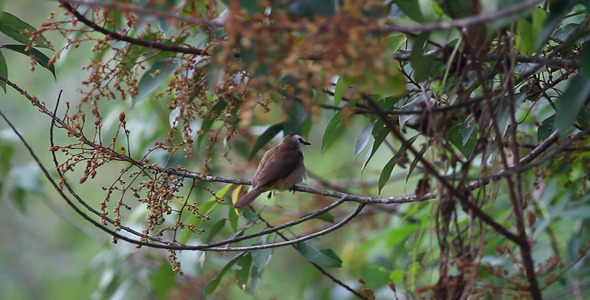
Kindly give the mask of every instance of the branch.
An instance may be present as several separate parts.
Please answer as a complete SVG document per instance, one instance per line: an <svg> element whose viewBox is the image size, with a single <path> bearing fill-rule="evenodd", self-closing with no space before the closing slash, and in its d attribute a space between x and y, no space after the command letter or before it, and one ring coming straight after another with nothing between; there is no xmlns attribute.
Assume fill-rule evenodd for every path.
<svg viewBox="0 0 590 300"><path fill-rule="evenodd" d="M391 120L368 95L363 95L364 99L370 107L376 111L381 119L394 135L419 161L427 172L432 175L454 196L464 205L477 216L505 237L517 243L520 241L520 237L516 235L497 222L484 212L464 194L465 190L459 190L452 186L446 178L437 172L435 167L428 161L421 156L416 149L414 149L395 127Z"/></svg>
<svg viewBox="0 0 590 300"><path fill-rule="evenodd" d="M80 211L56 184L55 186L62 196L75 211L100 229L119 239L142 246L180 250L202 250L223 251L229 251L224 248L220 249L216 247L275 232L279 230L293 226L313 218L336 207L346 201L355 202L362 204L382 204L407 203L427 200L436 197L438 193L428 193L419 198L415 195L404 196L378 197L356 195L333 191L323 190L311 187L297 186L293 190L302 192L311 193L340 199L326 207L300 219L280 225L275 228L244 236L204 245L194 246L189 246L177 244L171 244L167 241L146 235L126 227L121 228L126 231L141 238L151 240L156 243L133 240L105 227ZM138 167L150 169L178 176L213 182L220 182L247 185L251 184L251 181L201 174L182 169L162 168L147 164L117 153L92 142L79 133L74 133L76 137L85 144L95 149L101 149L101 151L109 151L120 160L128 162ZM36 99L5 78L0 75L0 79L18 91L43 113L52 118L52 128L56 125L67 130L68 126L63 120L56 118L55 113L51 112ZM523 157L523 161L527 161L542 153L556 137L554 133L545 142L540 144L537 150L533 150L528 156ZM96 215L101 214L87 205L66 182L63 182L73 196L77 198L79 202ZM482 180L469 185L463 189L467 191L475 189L489 183L489 180ZM53 179L47 174L46 177L53 183ZM44 166L39 162L40 169L45 170ZM112 220L106 219L109 223L113 224ZM246 248L239 248L234 251L242 250ZM31 151L31 155L35 158L35 154ZM28 145L23 139L23 144Z"/></svg>
<svg viewBox="0 0 590 300"><path fill-rule="evenodd" d="M514 58L516 62L525 63L533 63L538 64L549 67L568 69L569 68L579 69L581 66L581 61L575 59L553 58L549 58L541 56L532 56L518 55ZM393 59L400 61L409 61L411 55L408 53L403 53L397 52L393 54ZM484 58L488 61L499 61L503 59L503 57L499 55L495 54L487 54ZM443 56L437 56L436 59L439 60L443 60Z"/></svg>
<svg viewBox="0 0 590 300"><path fill-rule="evenodd" d="M533 8L538 5L544 2L543 0L531 0L529 1L513 5L505 9L482 15L477 15L449 21L436 22L424 24L408 25L400 25L378 26L373 28L370 32L377 33L404 32L431 32L441 30L458 29L489 22L502 18L511 16Z"/></svg>
<svg viewBox="0 0 590 300"><path fill-rule="evenodd" d="M330 280L344 288L349 291L353 294L362 299L364 299L368 300L365 296L356 291L348 285L338 279L326 271L324 268L317 264L309 261L307 261L311 264L319 271L325 276L329 278ZM271 227L273 226L259 215L259 219L264 222L267 226ZM283 234L279 232L277 232L278 235L286 241L290 240ZM359 206L359 210L363 208ZM291 245L295 248L297 247L293 245ZM363 206L362 203L361 206Z"/></svg>
<svg viewBox="0 0 590 300"><path fill-rule="evenodd" d="M207 50L203 49L162 44L162 43L148 41L132 37L115 32L98 25L84 16L71 5L72 3L85 4L87 3L83 1L77 1L59 0L62 6L75 16L79 21L97 31L114 39L127 42L133 44L147 47L164 51L168 51L187 54L194 54L206 56L210 55ZM101 6L99 3L88 3L88 5ZM117 8L121 9L121 6L117 4Z"/></svg>

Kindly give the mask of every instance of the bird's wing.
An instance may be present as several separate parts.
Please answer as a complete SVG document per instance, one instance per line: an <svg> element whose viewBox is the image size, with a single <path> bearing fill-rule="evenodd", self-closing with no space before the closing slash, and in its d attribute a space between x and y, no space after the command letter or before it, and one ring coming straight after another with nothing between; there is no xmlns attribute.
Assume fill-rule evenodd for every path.
<svg viewBox="0 0 590 300"><path fill-rule="evenodd" d="M285 178L291 174L304 158L300 151L286 151L284 149L272 148L263 157L257 169L253 180L255 185L265 189L272 188L273 184L280 179Z"/></svg>

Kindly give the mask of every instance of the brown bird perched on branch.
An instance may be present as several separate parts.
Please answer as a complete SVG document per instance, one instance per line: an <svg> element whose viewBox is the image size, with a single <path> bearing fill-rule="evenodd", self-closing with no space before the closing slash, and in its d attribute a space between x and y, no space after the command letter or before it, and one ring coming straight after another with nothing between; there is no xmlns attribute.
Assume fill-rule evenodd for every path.
<svg viewBox="0 0 590 300"><path fill-rule="evenodd" d="M305 173L304 158L300 148L311 144L305 141L302 137L294 133L290 133L282 139L280 143L266 152L259 164L255 172L252 185L252 190L239 199L234 205L235 208L245 207L255 200L261 194L272 189L283 190L291 189L305 178Z"/></svg>

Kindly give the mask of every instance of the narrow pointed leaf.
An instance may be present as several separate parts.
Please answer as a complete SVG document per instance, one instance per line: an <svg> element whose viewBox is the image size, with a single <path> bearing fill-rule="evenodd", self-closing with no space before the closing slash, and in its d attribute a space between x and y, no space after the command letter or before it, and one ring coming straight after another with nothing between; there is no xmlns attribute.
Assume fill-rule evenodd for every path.
<svg viewBox="0 0 590 300"><path fill-rule="evenodd" d="M210 296L212 293L217 287L222 278L228 270L230 270L240 259L243 255L243 253L240 253L232 259L224 266L213 280L209 281L205 287L204 293L205 292L206 297Z"/></svg>
<svg viewBox="0 0 590 300"><path fill-rule="evenodd" d="M210 230L208 236L207 234L206 243L210 243L213 239L225 225L226 220L224 219L220 219L220 220L216 222Z"/></svg>
<svg viewBox="0 0 590 300"><path fill-rule="evenodd" d="M563 136L570 130L586 100L590 94L590 79L581 75L570 80L569 84L565 92L562 94L557 102L557 109L554 127L555 129L559 130L560 136Z"/></svg>
<svg viewBox="0 0 590 300"><path fill-rule="evenodd" d="M338 106L341 100L349 88L351 83L350 81L343 77L339 77L338 81L337 81L334 93L334 106Z"/></svg>
<svg viewBox="0 0 590 300"><path fill-rule="evenodd" d="M242 286L247 284L252 264L252 255L249 253L245 255L237 262L237 266L240 268L235 271L235 275L238 287L242 288Z"/></svg>
<svg viewBox="0 0 590 300"><path fill-rule="evenodd" d="M324 132L321 149L327 149L330 143L334 140L334 136L336 132L336 131L341 124L341 111L338 111L333 115L328 124Z"/></svg>
<svg viewBox="0 0 590 300"><path fill-rule="evenodd" d="M32 32L36 30L34 27L25 22L21 20L17 17L5 11L0 12L0 32L1 32L17 41L18 42L24 45L28 45L31 36L27 34L23 34L24 31ZM47 39L42 35L36 37L33 42L32 46L39 47L48 47Z"/></svg>
<svg viewBox="0 0 590 300"><path fill-rule="evenodd" d="M318 250L313 247L307 242L301 242L296 245L297 249L304 258L313 263L317 264L321 266L332 267L341 267L342 262L340 258L330 249L326 249Z"/></svg>
<svg viewBox="0 0 590 300"><path fill-rule="evenodd" d="M540 126L538 127L537 132L538 141L540 142L544 140L550 136L553 131L555 116L556 115L553 115L541 122Z"/></svg>
<svg viewBox="0 0 590 300"><path fill-rule="evenodd" d="M258 250L254 250L251 252L252 256L252 266L250 274L251 280L250 285L250 289L252 293L256 293L261 281L263 272L270 261L272 254L271 249L262 249ZM262 239L258 241L253 245L259 245L266 244L266 238L262 238Z"/></svg>
<svg viewBox="0 0 590 300"><path fill-rule="evenodd" d="M261 134L255 143L250 153L248 158L251 159L255 156L258 151L271 140L282 130L283 130L283 123L279 123L271 126L267 128L263 134Z"/></svg>
<svg viewBox="0 0 590 300"><path fill-rule="evenodd" d="M0 53L0 76L5 77L3 78L8 78L8 74L7 63L1 51ZM4 91L6 94L6 84L4 81L0 81L0 86Z"/></svg>
<svg viewBox="0 0 590 300"><path fill-rule="evenodd" d="M173 271L171 266L169 262L164 261L158 269L150 275L150 279L152 291L156 295L158 299L168 299L167 294L175 287L177 274Z"/></svg>
<svg viewBox="0 0 590 300"><path fill-rule="evenodd" d="M56 77L55 72L55 68L53 65L49 65L50 58L44 54L40 51L34 48L30 48L27 52L27 46L23 45L3 45L2 48L10 49L11 50L25 55L33 58L39 65L48 70L53 74L54 78Z"/></svg>
<svg viewBox="0 0 590 300"><path fill-rule="evenodd" d="M423 157L424 154L428 148L428 145L424 145L420 152L419 151L418 156L415 157L411 164L409 168L408 173L406 177L406 184L411 174L412 176L413 171L415 168L421 157Z"/></svg>
<svg viewBox="0 0 590 300"><path fill-rule="evenodd" d="M403 154L407 151L407 147L406 147L402 145L399 150L385 166L382 171L379 178L378 187L380 193L382 189L389 179L393 170L395 166L398 162L403 156ZM407 141L411 144L416 140L419 135L416 135Z"/></svg>
<svg viewBox="0 0 590 300"><path fill-rule="evenodd" d="M357 137L356 142L355 140L354 155L355 159L365 148L370 140L371 134L376 122L372 122L366 126L365 127Z"/></svg>
<svg viewBox="0 0 590 300"><path fill-rule="evenodd" d="M368 163L374 155L390 132L388 128L384 126L378 126L379 129L375 128L373 133L374 139L374 141L371 148L371 151L367 152L367 157L366 155L365 160L362 167L361 172L364 171L364 170ZM379 130L376 133L375 130Z"/></svg>

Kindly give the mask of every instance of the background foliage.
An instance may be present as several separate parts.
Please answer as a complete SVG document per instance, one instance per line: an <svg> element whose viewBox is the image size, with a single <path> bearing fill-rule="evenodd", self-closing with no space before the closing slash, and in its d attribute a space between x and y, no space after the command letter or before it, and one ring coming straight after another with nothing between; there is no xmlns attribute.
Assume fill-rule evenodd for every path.
<svg viewBox="0 0 590 300"><path fill-rule="evenodd" d="M232 299L238 297L265 299L372 299L502 297L585 299L590 295L588 220L590 213L588 143L590 72L588 1L412 1L305 1L61 1L30 5L36 16L13 3L5 3L0 18L0 86L4 91L0 111L5 122L0 125L0 193L2 197L1 291L10 299L69 298ZM230 205L244 193L262 152L277 143L282 133L301 132L313 145L304 150L308 179L294 194L285 192L258 199L253 209L236 210Z"/></svg>

